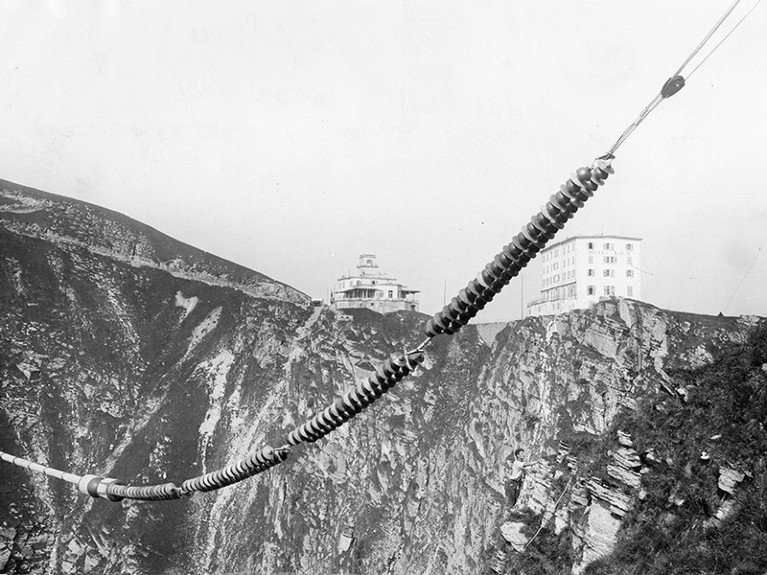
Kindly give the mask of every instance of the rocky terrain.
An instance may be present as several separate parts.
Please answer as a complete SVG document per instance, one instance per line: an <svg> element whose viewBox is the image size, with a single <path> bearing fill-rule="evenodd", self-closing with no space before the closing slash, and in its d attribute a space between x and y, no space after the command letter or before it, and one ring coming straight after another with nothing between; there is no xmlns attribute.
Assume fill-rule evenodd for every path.
<svg viewBox="0 0 767 575"><path fill-rule="evenodd" d="M668 374L708 364L719 349L744 340L759 318L708 317L669 312L632 300L609 300L587 310L505 324L469 326L453 337L436 337L421 368L357 418L316 443L294 449L288 461L263 474L232 487L171 502L109 502L80 495L70 485L5 464L0 465L0 573L423 573L504 573L512 553L525 553L532 516L570 534L576 574L613 549L622 518L641 495L648 453L635 450L635 436L615 433L603 457L602 474L584 474L574 449L584 437L601 437L622 410L633 410L640 399L659 390L677 400L685 395ZM150 228L108 210L0 181L0 450L80 474L95 473L139 484L182 480L230 463L261 444L282 445L287 433L375 368L388 354L420 342L426 315L405 312L383 316L364 310L342 314L310 305L309 298L288 286L175 241ZM528 516L511 513L504 505L503 461L519 445L542 462L529 476L519 502ZM720 481L736 490L741 470L722 471Z"/></svg>

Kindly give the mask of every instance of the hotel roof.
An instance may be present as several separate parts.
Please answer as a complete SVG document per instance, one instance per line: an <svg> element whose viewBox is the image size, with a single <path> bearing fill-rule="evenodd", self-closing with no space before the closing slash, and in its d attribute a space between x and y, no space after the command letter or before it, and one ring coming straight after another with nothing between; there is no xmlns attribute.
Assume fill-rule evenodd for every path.
<svg viewBox="0 0 767 575"><path fill-rule="evenodd" d="M541 250L542 253L567 242L578 239L615 239L637 241L642 241L642 238L638 237L619 235L598 234L596 235L578 235L569 237L565 239L546 246L546 247Z"/></svg>

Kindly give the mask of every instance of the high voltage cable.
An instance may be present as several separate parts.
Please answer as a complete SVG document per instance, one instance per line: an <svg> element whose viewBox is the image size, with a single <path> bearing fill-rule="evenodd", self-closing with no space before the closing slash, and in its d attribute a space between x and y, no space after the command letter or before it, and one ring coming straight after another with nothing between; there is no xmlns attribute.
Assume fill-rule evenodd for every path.
<svg viewBox="0 0 767 575"><path fill-rule="evenodd" d="M675 72L673 76L677 76L681 74L684 69L694 57L705 45L738 5L741 0L735 0L731 6L729 7L703 39L682 64L679 69Z"/></svg>
<svg viewBox="0 0 767 575"><path fill-rule="evenodd" d="M605 155L612 156L623 143L662 101L675 94L685 86L686 79L681 75L685 68L709 41L715 33L732 13L741 0L735 0L709 31L703 39L684 61L674 74L668 79L659 92L642 111L632 124L630 124ZM751 13L762 0L756 0L756 2L734 26L690 72L687 76L687 80L739 26Z"/></svg>
<svg viewBox="0 0 767 575"><path fill-rule="evenodd" d="M733 27L695 67L688 73L687 78L689 79L697 69L701 67L708 59L721 45L740 25L753 11L757 7L761 0L757 0L754 4L738 22Z"/></svg>

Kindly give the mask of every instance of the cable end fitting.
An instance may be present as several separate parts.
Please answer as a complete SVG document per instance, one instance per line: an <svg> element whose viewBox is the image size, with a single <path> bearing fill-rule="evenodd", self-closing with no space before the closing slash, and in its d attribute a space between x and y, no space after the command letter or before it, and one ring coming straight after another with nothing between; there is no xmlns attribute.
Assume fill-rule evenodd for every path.
<svg viewBox="0 0 767 575"><path fill-rule="evenodd" d="M681 90L685 85L685 79L681 75L677 75L668 79L661 89L661 95L664 99L668 98L672 96Z"/></svg>
<svg viewBox="0 0 767 575"><path fill-rule="evenodd" d="M92 496L94 498L101 498L116 502L122 501L123 497L112 494L108 489L108 485L125 485L125 483L119 480L111 478L106 478L99 476L89 474L80 478L77 486L81 493Z"/></svg>

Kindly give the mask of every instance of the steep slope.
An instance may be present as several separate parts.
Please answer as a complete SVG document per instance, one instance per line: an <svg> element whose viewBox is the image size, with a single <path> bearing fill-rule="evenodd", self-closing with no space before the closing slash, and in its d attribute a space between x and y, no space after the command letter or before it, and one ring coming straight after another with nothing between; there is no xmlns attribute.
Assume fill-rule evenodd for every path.
<svg viewBox="0 0 767 575"><path fill-rule="evenodd" d="M644 395L636 410L623 410L614 418L608 433L560 445L559 456L536 475L536 485L529 503L539 514L515 512L502 527L503 538L496 543L492 563L495 573L524 573L528 575L568 575L573 572L589 575L616 575L634 573L665 575L762 574L767 571L767 322L753 330L748 343L727 345L711 363L693 369L675 369L670 378L679 394L671 395L662 390Z"/></svg>
<svg viewBox="0 0 767 575"><path fill-rule="evenodd" d="M612 555L592 564L588 571L593 575L626 573L628 566L648 574L714 573L759 574L767 573L767 325L762 325L752 335L747 345L730 347L709 366L676 372L675 380L685 391L682 401L656 396L647 397L636 412L626 413L616 423L631 431L636 439L635 450L640 454L650 453L652 457L642 483L643 495L625 521Z"/></svg>
<svg viewBox="0 0 767 575"><path fill-rule="evenodd" d="M82 251L94 256L101 256L136 267L160 269L180 278L193 280L211 285L233 288L258 298L275 298L296 303L306 303L308 296L268 277L175 240L150 227L112 211L80 201L58 196L0 180L0 224L8 231L20 236L41 239L67 252L75 253Z"/></svg>
<svg viewBox="0 0 767 575"><path fill-rule="evenodd" d="M634 301L614 299L586 311L486 328L468 327L455 336L434 339L422 368L349 424L315 444L297 448L287 462L258 477L220 491L168 503L108 502L84 497L65 484L5 465L0 466L0 571L46 573L370 572L407 573L482 572L491 566L507 511L503 504L502 463L518 444L554 462L562 440L605 431L622 405L633 409L638 399L661 388L675 393L669 370L706 364L721 346L742 341L757 319L704 317L670 313ZM262 443L280 445L288 432L372 370L386 355L420 341L425 315L406 312L383 316L365 310L343 315L308 306L307 298L293 289L183 245L120 215L58 197L3 183L0 225L0 449L61 468L102 474L134 482L179 481L230 462ZM522 501L541 513L557 488L541 470L522 494ZM584 547L597 549L598 534L587 526L579 532Z"/></svg>

